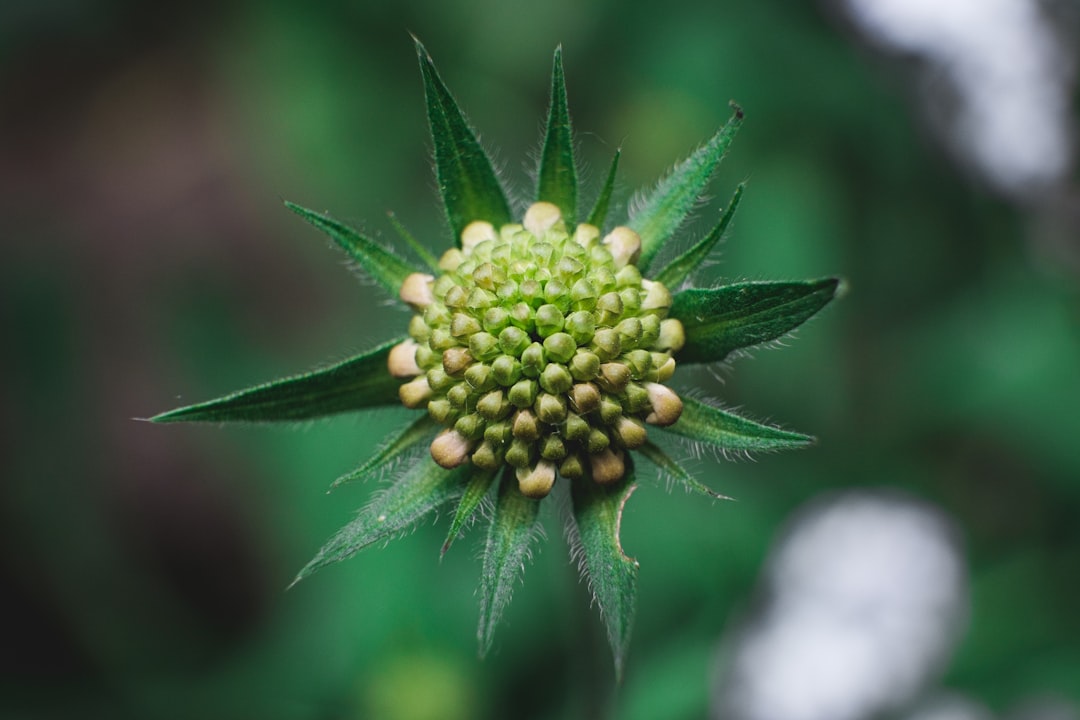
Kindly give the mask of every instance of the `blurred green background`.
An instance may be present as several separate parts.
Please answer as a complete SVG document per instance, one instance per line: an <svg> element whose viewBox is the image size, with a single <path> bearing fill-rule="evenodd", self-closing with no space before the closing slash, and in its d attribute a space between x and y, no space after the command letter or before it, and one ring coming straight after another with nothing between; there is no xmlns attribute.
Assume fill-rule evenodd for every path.
<svg viewBox="0 0 1080 720"><path fill-rule="evenodd" d="M920 115L919 63L862 40L838 3L739 0L658 4L645 2L255 2L149 4L120 0L0 2L0 277L0 717L151 718L694 718L708 715L718 643L755 604L763 560L791 513L833 488L895 488L940 508L958 527L972 588L968 623L939 683L1000 713L1042 695L1080 704L1080 306L1077 286L1075 190L1063 184L1038 197L1001 194L949 157ZM641 562L639 610L624 686L616 694L603 633L568 557L556 511L547 511L548 539L516 593L491 658L476 660L476 532L438 562L445 525L426 525L384 549L370 549L284 593L294 573L373 491L372 484L323 492L407 416L399 411L292 427L159 427L131 420L346 356L393 336L407 320L376 288L356 282L324 240L281 206L282 198L317 208L392 242L388 209L434 249L448 245L432 178L421 88L409 31L421 38L522 200L527 199L546 105L552 49L563 43L572 112L585 162L584 205L591 203L613 150L623 147L618 217L633 196L723 123L735 98L748 118L712 189L721 201L745 178L750 186L719 261L702 279L792 279L842 275L850 291L778 351L764 349L718 373L679 373L711 397L821 438L813 450L743 462L697 461L698 475L739 502L710 504L643 480L623 524L623 546ZM694 239L715 216L715 201L685 235Z"/></svg>

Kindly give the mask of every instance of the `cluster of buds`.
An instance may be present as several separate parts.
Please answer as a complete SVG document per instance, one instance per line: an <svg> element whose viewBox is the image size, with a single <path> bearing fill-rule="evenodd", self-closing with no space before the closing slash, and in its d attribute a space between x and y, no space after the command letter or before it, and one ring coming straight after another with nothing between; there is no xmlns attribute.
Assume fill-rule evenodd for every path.
<svg viewBox="0 0 1080 720"><path fill-rule="evenodd" d="M528 208L522 223L498 227L477 221L463 228L460 247L447 251L439 261L440 277L413 273L402 284L400 295L416 312L409 324L410 339L395 347L388 358L391 375L409 380L400 387L401 403L410 408L423 408L445 428L431 443L431 456L446 469L469 462L492 471L505 463L515 467L521 493L536 498L549 494L557 474L574 481L590 478L597 483L613 483L625 474L624 452L646 443L646 423L667 427L680 417L683 402L664 383L675 372L673 353L683 347L683 324L667 315L673 299L664 284L643 279L636 265L642 241L632 229L618 226L602 238L597 227L581 223L570 234L557 206L541 201Z"/></svg>

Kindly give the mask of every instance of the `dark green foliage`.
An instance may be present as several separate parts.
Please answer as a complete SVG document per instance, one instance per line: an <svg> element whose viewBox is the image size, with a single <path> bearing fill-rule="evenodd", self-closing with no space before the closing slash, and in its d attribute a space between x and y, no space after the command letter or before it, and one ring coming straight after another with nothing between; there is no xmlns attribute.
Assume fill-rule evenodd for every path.
<svg viewBox="0 0 1080 720"><path fill-rule="evenodd" d="M768 451L801 448L813 443L814 439L809 436L758 423L712 406L689 397L683 397L684 409L677 423L663 430L689 439L706 443L725 452L745 452Z"/></svg>
<svg viewBox="0 0 1080 720"><path fill-rule="evenodd" d="M556 49L553 64L550 108L545 139L540 162L537 200L550 202L559 207L565 220L572 226L576 219L577 207L577 174L574 151L571 120L569 115L562 59L561 47Z"/></svg>

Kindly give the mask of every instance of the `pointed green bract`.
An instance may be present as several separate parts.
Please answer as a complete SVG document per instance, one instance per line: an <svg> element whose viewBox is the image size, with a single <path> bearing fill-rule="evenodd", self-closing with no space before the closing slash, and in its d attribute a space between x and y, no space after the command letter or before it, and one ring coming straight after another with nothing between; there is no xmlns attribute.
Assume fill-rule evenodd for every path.
<svg viewBox="0 0 1080 720"><path fill-rule="evenodd" d="M327 565L347 559L365 547L404 530L423 518L461 495L470 470L468 466L449 471L437 465L428 457L416 463L392 484L369 505L361 510L355 519L340 530L320 549L316 555L298 574L292 585Z"/></svg>
<svg viewBox="0 0 1080 720"><path fill-rule="evenodd" d="M370 407L401 404L397 391L402 382L391 376L386 368L390 349L404 339L400 338L342 362L324 369L263 384L213 400L172 410L150 418L152 422L251 422L298 421Z"/></svg>
<svg viewBox="0 0 1080 720"><path fill-rule="evenodd" d="M537 200L553 203L559 208L566 223L572 227L577 218L577 176L573 144L571 120L569 115L562 58L561 45L555 52L553 64L550 108L545 139L540 161Z"/></svg>
<svg viewBox="0 0 1080 720"><path fill-rule="evenodd" d="M689 397L683 397L683 412L675 424L661 429L667 432L710 444L723 451L741 452L770 451L801 448L814 443L813 437L756 422L715 407Z"/></svg>
<svg viewBox="0 0 1080 720"><path fill-rule="evenodd" d="M361 235L356 231L329 217L286 201L286 207L329 236L373 279L392 296L397 298L403 281L409 275L418 271L417 269L382 246Z"/></svg>
<svg viewBox="0 0 1080 720"><path fill-rule="evenodd" d="M431 58L421 43L417 40L416 44L423 80L428 116L433 142L438 187L445 206L451 231L458 242L465 226L476 220L488 221L497 228L512 221L510 209L504 192L496 176L491 162L452 96L439 76Z"/></svg>
<svg viewBox="0 0 1080 720"><path fill-rule="evenodd" d="M732 498L715 492L695 478L676 461L672 458L660 447L651 441L647 442L637 450L658 469L680 483L688 491L716 499L732 500Z"/></svg>
<svg viewBox="0 0 1080 720"><path fill-rule="evenodd" d="M735 106L735 112L729 121L708 142L680 164L658 184L656 188L645 200L630 220L629 226L640 234L642 245L638 266L643 270L647 270L658 252L665 243L683 223L702 194L715 169L725 154L743 119L742 110Z"/></svg>
<svg viewBox="0 0 1080 720"><path fill-rule="evenodd" d="M795 329L819 311L835 297L840 282L834 277L820 280L796 282L747 282L711 289L689 289L675 294L669 315L682 321L687 341L677 357L680 363L702 363L722 361L731 351L775 340Z"/></svg>
<svg viewBox="0 0 1080 720"><path fill-rule="evenodd" d="M440 273L441 271L438 265L438 258L412 235L408 230L391 210L387 215L392 226L402 240L413 249L413 250L429 268L431 270L436 273Z"/></svg>
<svg viewBox="0 0 1080 720"><path fill-rule="evenodd" d="M404 454L409 452L434 435L439 426L427 413L387 440L374 455L354 470L336 479L330 486L333 489L347 483L365 479L378 472Z"/></svg>
<svg viewBox="0 0 1080 720"><path fill-rule="evenodd" d="M481 657L489 651L493 641L494 631L510 599L513 588L524 569L524 562L531 557L532 546L540 534L539 513L540 501L521 495L513 468L507 468L502 475L497 503L485 546L480 593L480 619L478 629L478 640Z"/></svg>
<svg viewBox="0 0 1080 720"><path fill-rule="evenodd" d="M628 455L625 460L627 467L623 478L611 484L601 485L594 482L572 482L573 517L569 529L570 542L582 572L588 583L603 618L614 657L616 677L620 680L632 629L636 606L638 563L623 552L620 541L620 526L625 503L636 487L631 460Z"/></svg>
<svg viewBox="0 0 1080 720"><path fill-rule="evenodd" d="M621 154L621 150L616 150L600 193L592 210L587 218L586 222L602 230L606 220L614 187L618 167Z"/></svg>
<svg viewBox="0 0 1080 720"><path fill-rule="evenodd" d="M466 524L480 506L488 492L496 475L495 471L484 470L479 468L473 468L473 474L459 502L447 536L441 549L441 554L445 554Z"/></svg>
<svg viewBox="0 0 1080 720"><path fill-rule="evenodd" d="M745 188L745 183L741 183L737 188L731 200L714 229L704 238L661 270L653 279L660 282L670 289L676 289L693 272L699 268L722 237L726 231L741 199L742 194Z"/></svg>

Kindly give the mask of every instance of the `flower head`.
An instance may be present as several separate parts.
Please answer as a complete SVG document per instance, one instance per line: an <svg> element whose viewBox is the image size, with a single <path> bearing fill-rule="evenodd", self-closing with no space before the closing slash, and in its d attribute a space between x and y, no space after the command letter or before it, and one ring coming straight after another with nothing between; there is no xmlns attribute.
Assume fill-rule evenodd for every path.
<svg viewBox="0 0 1080 720"><path fill-rule="evenodd" d="M726 231L742 195L741 185L709 234L678 252L666 246L702 193L743 120L740 109L718 133L661 181L626 224L604 229L619 158L617 151L593 210L578 220L577 175L560 50L555 53L551 102L535 200L516 218L489 160L423 47L417 44L435 152L436 175L455 243L438 258L397 226L420 265L325 216L287 203L289 208L326 233L380 285L414 311L406 335L337 365L157 415L153 421L290 421L399 403L421 415L388 439L380 451L334 485L379 474L397 458L424 444L429 451L400 470L386 492L332 538L299 574L297 580L409 526L446 504L455 508L443 553L473 518L490 515L482 577L479 640L485 652L520 570L538 536L539 501L557 490L570 496L569 536L607 624L617 670L621 669L634 613L637 563L623 553L618 534L622 509L635 485L635 454L695 493L723 498L696 480L654 441L654 434L676 436L726 452L768 451L807 445L811 437L761 424L679 393L669 385L679 363L718 363L736 351L783 337L834 298L838 280L740 283L707 288L684 287ZM483 503L493 503L492 513L476 513Z"/></svg>

